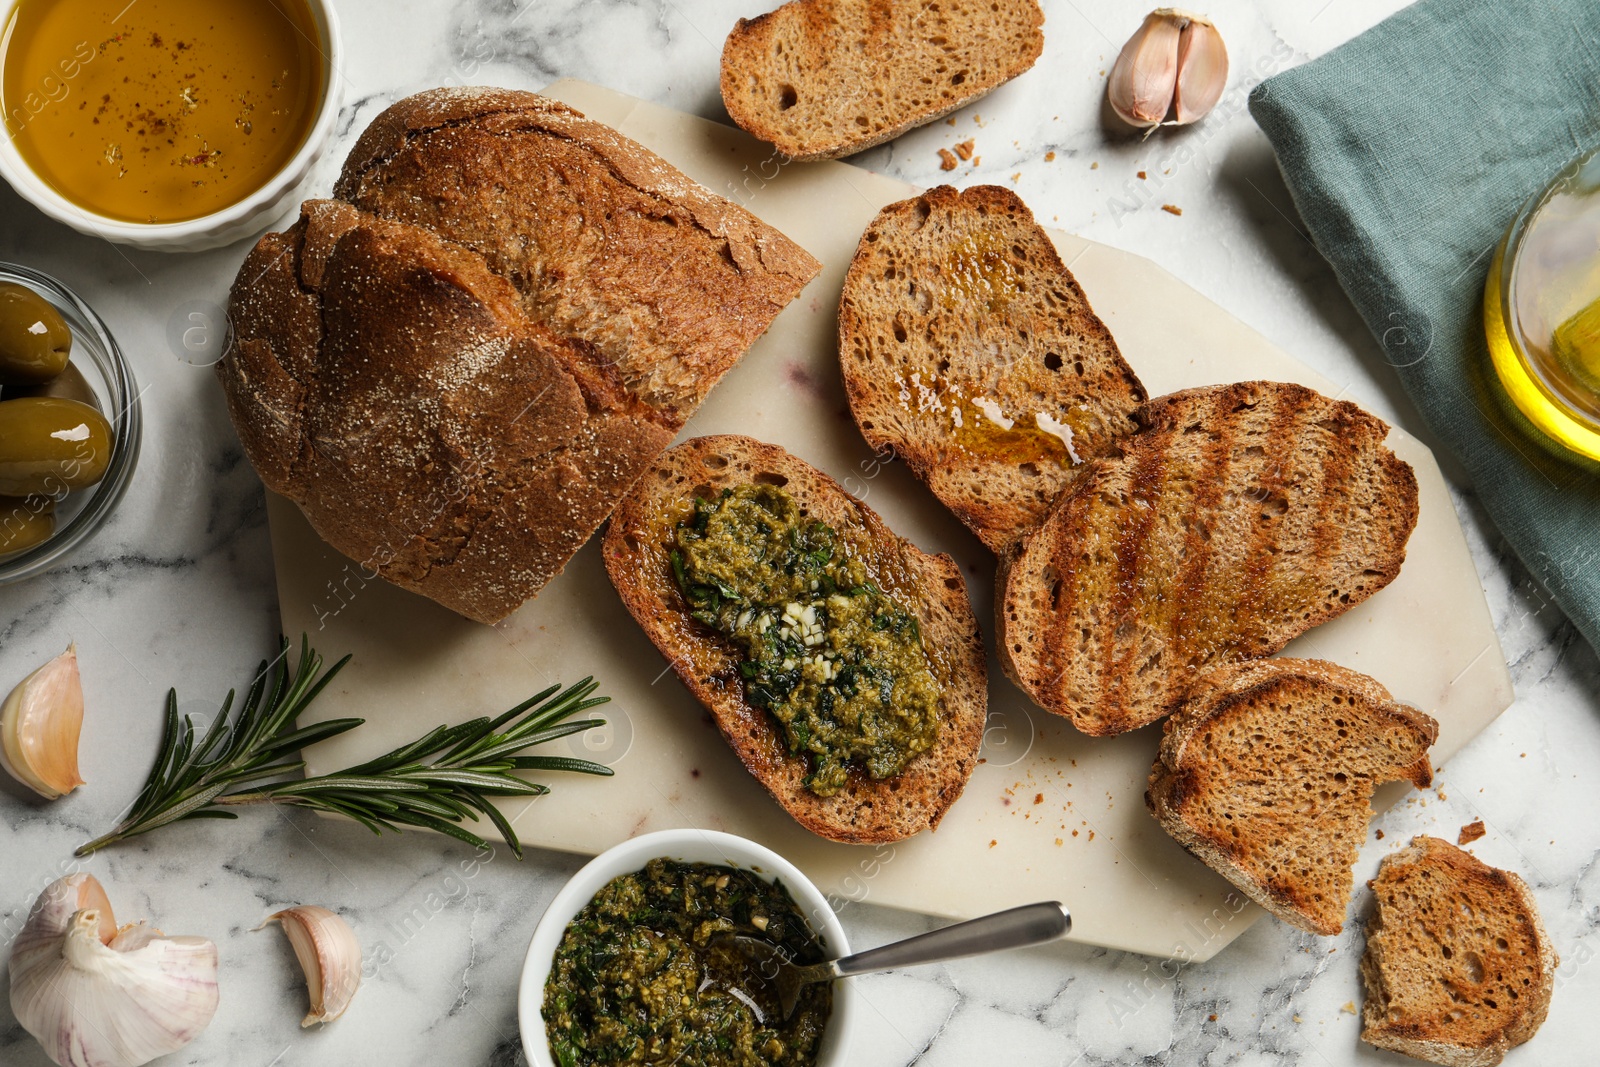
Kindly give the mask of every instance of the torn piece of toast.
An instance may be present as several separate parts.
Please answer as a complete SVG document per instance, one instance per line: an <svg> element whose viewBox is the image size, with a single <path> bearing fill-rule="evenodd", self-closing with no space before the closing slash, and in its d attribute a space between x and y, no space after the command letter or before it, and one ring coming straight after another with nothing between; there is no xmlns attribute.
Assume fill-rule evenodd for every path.
<svg viewBox="0 0 1600 1067"><path fill-rule="evenodd" d="M1429 715L1394 701L1384 686L1367 676L1322 660L1269 659L1225 666L1205 676L1165 724L1162 745L1150 776L1146 800L1160 825L1188 850L1273 914L1300 929L1327 936L1341 931L1353 888L1352 870L1372 816L1371 798L1378 784L1405 779L1421 789L1433 778L1428 754L1439 726Z"/></svg>

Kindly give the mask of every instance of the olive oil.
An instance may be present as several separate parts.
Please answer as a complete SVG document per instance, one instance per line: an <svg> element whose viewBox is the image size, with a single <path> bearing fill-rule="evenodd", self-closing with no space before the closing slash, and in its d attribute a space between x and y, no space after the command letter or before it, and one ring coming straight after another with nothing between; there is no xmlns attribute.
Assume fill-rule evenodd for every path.
<svg viewBox="0 0 1600 1067"><path fill-rule="evenodd" d="M89 211L118 220L147 223L178 222L207 215L238 202L264 185L292 159L310 132L325 89L320 36L305 0L21 0L5 28L0 66L0 100L7 132L27 165L62 196Z"/></svg>
<svg viewBox="0 0 1600 1067"><path fill-rule="evenodd" d="M1487 345L1498 377L1514 405L1541 431L1560 446L1600 461L1600 159L1592 152L1569 165L1514 221L1491 264L1483 301Z"/></svg>

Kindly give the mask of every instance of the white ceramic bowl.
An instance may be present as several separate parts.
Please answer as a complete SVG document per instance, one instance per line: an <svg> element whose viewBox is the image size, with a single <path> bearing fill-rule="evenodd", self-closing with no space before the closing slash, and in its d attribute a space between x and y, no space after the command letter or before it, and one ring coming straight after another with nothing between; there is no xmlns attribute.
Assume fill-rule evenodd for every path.
<svg viewBox="0 0 1600 1067"><path fill-rule="evenodd" d="M93 213L63 197L32 171L9 136L0 138L0 175L23 197L48 216L84 234L101 237L118 244L156 251L188 252L220 247L256 233L278 214L330 142L340 111L344 54L337 17L330 0L307 0L319 33L324 69L324 95L312 127L297 153L272 179L245 199L211 214L183 222L146 224L124 221ZM0 0L0 28L8 25L20 0Z"/></svg>
<svg viewBox="0 0 1600 1067"><path fill-rule="evenodd" d="M797 868L770 849L743 838L718 831L683 829L662 831L633 838L601 854L577 872L552 901L535 929L523 968L518 997L518 1014L523 1046L528 1062L536 1067L557 1067L549 1049L542 1011L545 987L555 951L568 925L601 888L617 876L639 871L652 859L667 858L690 863L708 863L750 870L769 882L781 882L832 956L850 953L843 928L823 894ZM817 1061L818 1067L842 1067L855 1011L855 996L848 981L834 982L833 1006Z"/></svg>

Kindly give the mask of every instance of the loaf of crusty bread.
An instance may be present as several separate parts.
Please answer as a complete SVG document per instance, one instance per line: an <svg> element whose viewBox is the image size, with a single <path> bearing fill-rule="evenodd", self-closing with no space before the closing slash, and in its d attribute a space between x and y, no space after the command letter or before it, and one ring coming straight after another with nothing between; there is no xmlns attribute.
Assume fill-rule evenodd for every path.
<svg viewBox="0 0 1600 1067"><path fill-rule="evenodd" d="M642 147L560 103L530 93L487 90L435 90L402 100L374 119L347 161L334 201L308 201L296 227L263 237L241 268L230 298L236 345L217 367L240 440L267 487L294 500L328 543L382 576L482 622L498 621L536 593L576 552L729 368L821 267L809 254L746 211L706 191Z"/></svg>
<svg viewBox="0 0 1600 1067"><path fill-rule="evenodd" d="M728 112L738 125L794 160L837 158L864 150L957 109L1029 69L1041 54L1043 16L1036 0L942 0L794 0L755 19L740 19L726 40L722 56L721 93Z"/></svg>
<svg viewBox="0 0 1600 1067"><path fill-rule="evenodd" d="M1166 715L1202 671L1217 664L1272 655L1301 633L1348 610L1385 586L1398 574L1417 515L1417 484L1412 470L1383 444L1389 427L1357 406L1290 383L1246 382L1184 391L1150 402L1142 418L1149 428L1123 440L1118 451L1095 462L1045 522L1002 558L997 641L1003 669L1043 708L1068 717L1085 733L1104 736L1137 728Z"/></svg>
<svg viewBox="0 0 1600 1067"><path fill-rule="evenodd" d="M1189 851L1279 918L1313 934L1339 934L1353 890L1352 868L1367 833L1374 789L1385 781L1407 780L1421 789L1433 777L1428 752L1438 733L1437 723L1425 713L1395 702L1383 686L1366 675L1327 662L1278 658L1224 666L1202 677L1166 725L1145 798L1160 825Z"/></svg>
<svg viewBox="0 0 1600 1067"><path fill-rule="evenodd" d="M1139 428L1135 417L1147 393L1043 230L1017 195L997 186L977 186L961 192L942 186L884 208L864 232L845 280L839 308L839 354L854 419L875 450L892 449L989 548L1000 552L1039 524L1089 464Z"/></svg>
<svg viewBox="0 0 1600 1067"><path fill-rule="evenodd" d="M748 770L801 825L820 836L847 843L891 842L936 826L962 792L976 765L987 709L986 655L959 568L948 555L929 556L887 528L876 514L827 475L780 448L738 435L698 437L670 450L619 506L604 536L603 555L608 574L627 607L688 688L710 710L718 728ZM892 777L878 780L853 767L842 791L826 798L807 789L808 758L790 753L773 714L747 700L737 647L717 632L694 621L674 576L669 554L676 524L690 511L693 498L712 499L725 488L754 482L780 486L813 518L831 525L848 551L865 561L882 589L916 618L932 674L940 687L938 740Z"/></svg>
<svg viewBox="0 0 1600 1067"><path fill-rule="evenodd" d="M1430 836L1416 836L1407 847L1384 858L1372 886L1377 902L1360 968L1366 989L1361 1039L1369 1044L1448 1067L1496 1067L1509 1049L1531 1039L1548 1015L1559 960L1542 922L1534 895L1517 874L1491 867L1450 843Z"/></svg>

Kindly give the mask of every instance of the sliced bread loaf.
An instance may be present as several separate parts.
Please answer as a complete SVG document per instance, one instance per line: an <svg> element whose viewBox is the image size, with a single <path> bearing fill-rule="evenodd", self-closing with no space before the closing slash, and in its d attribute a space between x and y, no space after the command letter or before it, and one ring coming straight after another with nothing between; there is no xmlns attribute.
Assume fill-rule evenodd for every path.
<svg viewBox="0 0 1600 1067"><path fill-rule="evenodd" d="M326 541L373 573L481 622L497 622L532 596L565 565L733 363L820 268L806 252L747 212L696 185L642 147L556 101L521 91L435 90L400 101L374 119L347 162L336 200L307 202L296 227L262 237L234 281L230 307L236 345L216 367L244 450L267 487L294 500Z"/></svg>
<svg viewBox="0 0 1600 1067"><path fill-rule="evenodd" d="M727 111L738 125L794 160L837 158L858 152L953 111L1030 68L1042 52L1042 14L1036 0L942 0L794 0L765 15L739 20L723 45L720 88Z"/></svg>
<svg viewBox="0 0 1600 1067"><path fill-rule="evenodd" d="M1384 858L1372 886L1377 902L1360 968L1366 989L1361 1037L1366 1043L1448 1067L1494 1067L1510 1048L1530 1040L1547 1017L1559 962L1528 886L1516 874L1493 868L1444 840L1417 835L1407 847Z"/></svg>
<svg viewBox="0 0 1600 1067"><path fill-rule="evenodd" d="M780 448L738 435L695 438L668 451L616 510L604 539L603 558L609 575L627 607L690 690L709 709L720 731L748 770L802 826L828 839L854 843L889 842L935 827L961 793L976 764L985 721L987 694L985 652L959 569L948 555L929 556L887 528L875 513L824 474ZM776 486L796 504L805 518L831 526L835 555L860 560L871 583L913 619L937 693L935 741L892 776L877 779L853 762L841 788L822 796L809 785L817 764L810 753L793 751L782 723L752 695L751 663L738 644L697 616L680 578L679 528L697 514L696 501L714 503L727 491L746 486ZM831 651L832 630L807 641L806 653Z"/></svg>
<svg viewBox="0 0 1600 1067"><path fill-rule="evenodd" d="M1091 461L1108 452L1116 438L1135 432L1145 391L1043 230L1017 195L993 185L959 191L943 186L884 208L863 234L845 281L839 310L839 354L855 421L875 450L892 449L992 550L1001 551L1039 523Z"/></svg>
<svg viewBox="0 0 1600 1067"><path fill-rule="evenodd" d="M1432 780L1427 751L1437 737L1437 723L1426 714L1395 702L1381 684L1364 675L1324 661L1270 659L1221 667L1199 681L1184 704L1168 719L1145 799L1161 826L1188 850L1276 916L1297 927L1325 936L1340 933L1353 888L1352 870L1372 814L1370 801L1377 784L1404 779L1421 788Z"/></svg>
<svg viewBox="0 0 1600 1067"><path fill-rule="evenodd" d="M1271 655L1299 634L1365 600L1397 575L1418 513L1414 472L1383 445L1388 427L1356 406L1289 383L1247 382L1188 390L1149 403L1144 419L1150 428L1123 441L1118 452L1095 462L1043 525L1002 558L998 611L999 651L1005 671L1043 708L1068 717L1086 734L1107 735L1134 729L1166 715L1203 670L1215 665Z"/></svg>

